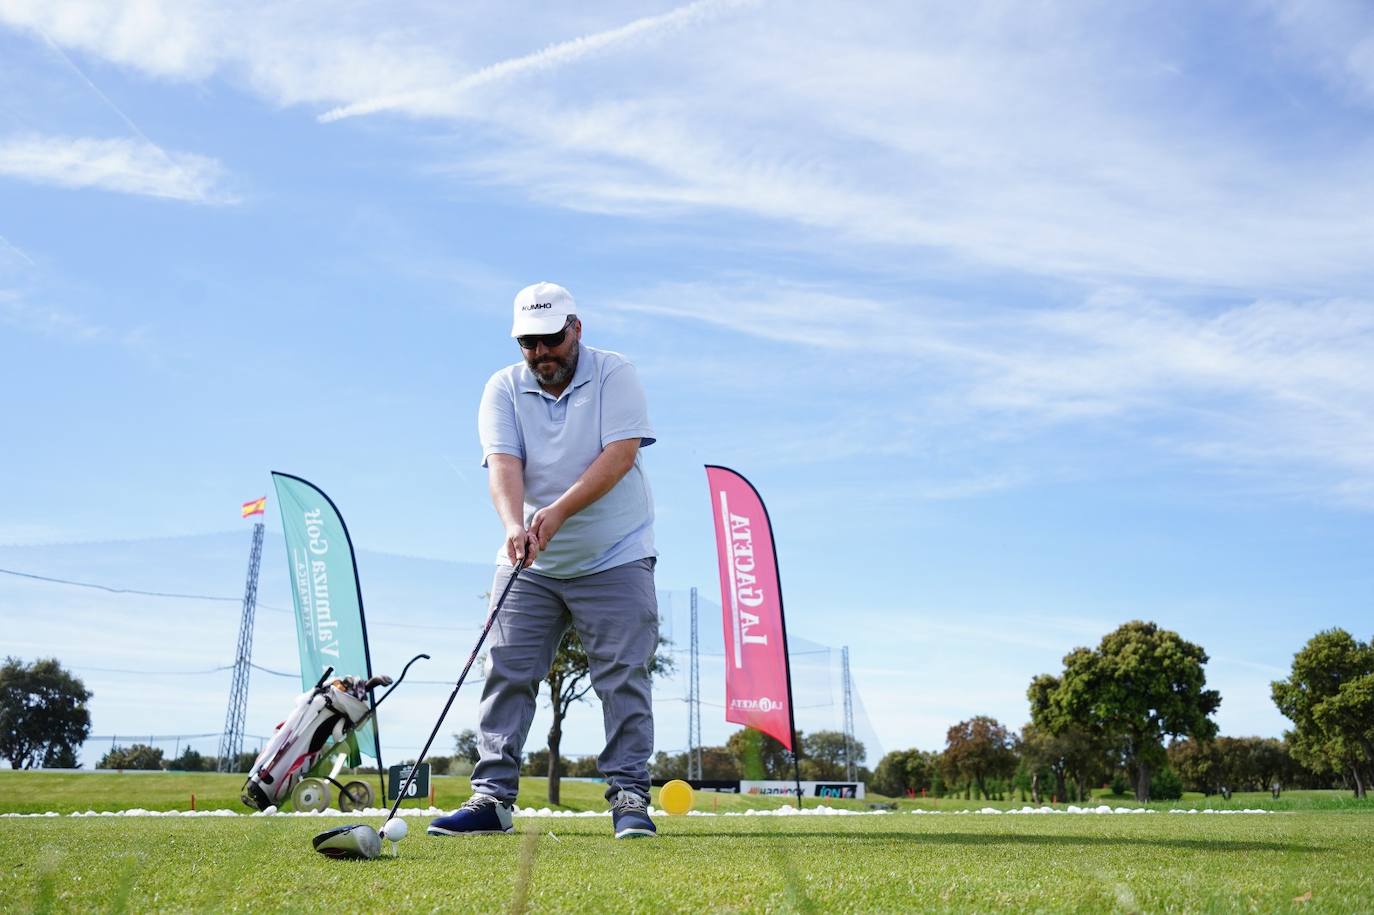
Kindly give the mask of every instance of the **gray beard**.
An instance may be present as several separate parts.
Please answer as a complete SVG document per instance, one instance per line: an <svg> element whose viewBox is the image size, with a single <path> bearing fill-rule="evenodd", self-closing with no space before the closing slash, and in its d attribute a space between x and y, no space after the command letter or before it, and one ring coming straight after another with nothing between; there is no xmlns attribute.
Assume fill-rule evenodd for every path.
<svg viewBox="0 0 1374 915"><path fill-rule="evenodd" d="M543 370L531 367L541 385L555 387L564 384L574 375L577 366L579 354L575 348L566 363L557 362L553 369Z"/></svg>

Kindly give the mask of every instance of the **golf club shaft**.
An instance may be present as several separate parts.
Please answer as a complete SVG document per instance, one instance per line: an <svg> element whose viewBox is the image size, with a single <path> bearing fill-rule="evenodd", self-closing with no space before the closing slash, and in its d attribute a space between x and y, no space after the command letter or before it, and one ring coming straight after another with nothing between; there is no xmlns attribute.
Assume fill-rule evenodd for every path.
<svg viewBox="0 0 1374 915"><path fill-rule="evenodd" d="M511 575L489 616L483 629L430 735L410 771L406 780L401 786L396 799L391 807L387 817L388 821L394 816L416 776L420 765L423 761L458 693L511 589L523 566L523 558L513 569Z"/></svg>

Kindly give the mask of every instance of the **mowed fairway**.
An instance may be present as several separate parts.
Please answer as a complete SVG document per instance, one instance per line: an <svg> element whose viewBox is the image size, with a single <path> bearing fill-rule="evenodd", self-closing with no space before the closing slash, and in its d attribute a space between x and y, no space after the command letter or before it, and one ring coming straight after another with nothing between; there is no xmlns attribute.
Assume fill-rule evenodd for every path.
<svg viewBox="0 0 1374 915"><path fill-rule="evenodd" d="M341 906L368 912L435 911L975 911L1299 911L1366 912L1374 910L1374 806L1335 792L1293 792L1276 802L1261 794L1204 802L1238 809L1262 804L1279 808L1268 814L993 815L955 812L962 808L1021 806L1015 802L900 801L900 812L860 816L659 816L660 838L633 842L612 840L609 817L521 817L516 835L437 840L422 834L426 818L414 815L400 857L359 863L327 860L310 850L313 834L352 821L335 817L0 817L0 911L313 911ZM0 812L111 811L132 808L187 811L194 792L198 809L243 809L236 799L242 776L201 773L57 773L0 771ZM783 805L777 798L697 794L698 810L769 812ZM564 810L602 812L601 784L564 782ZM466 778L436 778L437 804L453 808L469 794ZM525 779L522 804L544 806L543 779ZM1205 801L1201 797L1151 807L1191 806ZM835 804L866 811L864 801Z"/></svg>
<svg viewBox="0 0 1374 915"><path fill-rule="evenodd" d="M323 818L84 818L0 819L0 906L11 911L281 910L416 911L912 911L1370 911L1374 904L1370 851L1374 846L1374 817L1359 812L1313 811L1244 816L1147 814L1102 816L914 815L909 813L856 817L663 817L658 840L615 842L607 819L521 818L518 835L451 839L427 838L416 818L399 857L359 863L327 860L309 850L312 834L347 821Z"/></svg>

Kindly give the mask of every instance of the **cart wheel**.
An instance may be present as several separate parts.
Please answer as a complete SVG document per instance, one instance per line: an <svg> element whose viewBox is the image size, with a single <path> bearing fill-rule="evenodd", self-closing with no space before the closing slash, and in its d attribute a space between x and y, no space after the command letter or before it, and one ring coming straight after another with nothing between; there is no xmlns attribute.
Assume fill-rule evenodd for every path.
<svg viewBox="0 0 1374 915"><path fill-rule="evenodd" d="M372 806L374 796L370 784L356 779L343 785L338 800L339 810L344 811L361 810Z"/></svg>
<svg viewBox="0 0 1374 915"><path fill-rule="evenodd" d="M305 778L293 790L291 796L294 807L298 811L323 811L329 806L330 794L328 785L319 778Z"/></svg>

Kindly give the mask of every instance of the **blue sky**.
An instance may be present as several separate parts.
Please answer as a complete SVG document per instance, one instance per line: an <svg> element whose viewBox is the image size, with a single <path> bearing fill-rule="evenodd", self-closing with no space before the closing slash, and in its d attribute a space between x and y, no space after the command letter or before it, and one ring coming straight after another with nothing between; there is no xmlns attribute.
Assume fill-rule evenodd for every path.
<svg viewBox="0 0 1374 915"><path fill-rule="evenodd" d="M299 473L327 489L370 554L483 565L500 539L478 463L474 416L482 381L517 355L506 334L514 291L547 278L577 296L589 343L624 352L640 367L660 441L645 454L658 505L661 587L717 589L703 463L730 464L756 482L775 520L791 631L823 645L848 645L875 739L885 748L940 745L949 723L981 712L1021 725L1027 681L1129 618L1155 619L1207 648L1224 733L1280 733L1267 688L1308 636L1332 625L1369 637L1374 488L1374 345L1370 245L1374 229L1374 11L1359 2L1109 5L976 2L948 8L718 1L526 9L513 5L15 2L0 8L0 377L5 393L0 556L13 567L160 591L207 536L237 530L236 505L267 491L269 469ZM56 587L0 581L6 652L91 660L155 614L191 612L88 601ZM416 561L435 605L391 611L472 624L476 601L443 598L444 565ZM115 679L95 699L96 731L147 730L138 707L114 705ZM208 687L166 727L217 730L224 701ZM241 586L243 556L221 544L204 581L231 595ZM399 747L420 743L428 710L395 729ZM598 716L586 709L575 734L594 751ZM207 629L232 641L233 610ZM659 745L681 746L674 719Z"/></svg>

